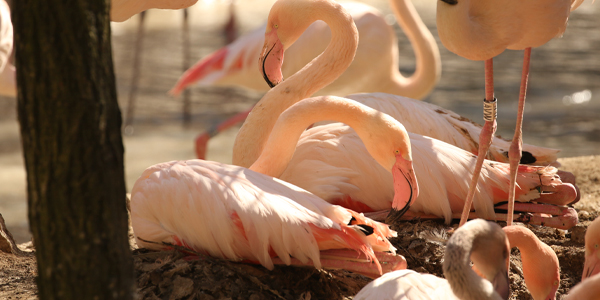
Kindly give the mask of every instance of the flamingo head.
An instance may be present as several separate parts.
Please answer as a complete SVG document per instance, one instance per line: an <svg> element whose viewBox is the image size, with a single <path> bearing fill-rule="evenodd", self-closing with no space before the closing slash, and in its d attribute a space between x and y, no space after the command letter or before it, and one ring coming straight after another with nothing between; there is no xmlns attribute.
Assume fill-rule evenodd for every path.
<svg viewBox="0 0 600 300"><path fill-rule="evenodd" d="M497 224L492 222L475 220L478 226L482 226L489 227L485 236L476 237L473 243L473 247L471 251L470 259L476 267L480 276L488 280L492 285L497 294L503 299L507 299L510 295L510 284L508 276L508 272L510 253L510 246L509 241L502 229ZM462 229L468 224L474 221L470 221L458 229Z"/></svg>
<svg viewBox="0 0 600 300"><path fill-rule="evenodd" d="M273 4L270 11L265 32L265 42L259 60L259 65L260 71L271 88L283 81L283 76L281 72L281 68L283 63L284 51L292 45L312 23L318 19L322 12L319 8L314 5L313 1L285 0L279 0ZM331 4L335 6L340 4Z"/></svg>
<svg viewBox="0 0 600 300"><path fill-rule="evenodd" d="M370 138L374 138L378 142L370 143L365 143L367 149L374 159L381 165L392 173L394 185L394 198L392 204L392 208L387 218L386 222L393 222L399 219L409 208L412 202L418 197L419 191L418 184L413 165L410 138L404 126L392 118L375 110L371 117L381 118L383 122L376 125L379 127L369 127L376 122L364 122L364 130L369 133ZM382 126L387 127L393 130L384 130Z"/></svg>
<svg viewBox="0 0 600 300"><path fill-rule="evenodd" d="M600 273L600 217L598 217L590 224L586 232L585 239L585 261L584 268L582 276L582 281L587 278L599 273Z"/></svg>

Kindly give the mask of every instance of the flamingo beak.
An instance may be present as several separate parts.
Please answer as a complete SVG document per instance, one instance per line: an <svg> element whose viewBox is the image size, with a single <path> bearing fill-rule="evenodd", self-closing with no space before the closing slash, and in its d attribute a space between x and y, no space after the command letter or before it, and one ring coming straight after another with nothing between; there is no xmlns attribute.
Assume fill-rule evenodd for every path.
<svg viewBox="0 0 600 300"><path fill-rule="evenodd" d="M277 30L274 29L270 32L265 34L265 42L259 58L259 66L264 79L271 88L283 81L283 76L281 70L283 62L284 52L284 48L277 34Z"/></svg>
<svg viewBox="0 0 600 300"><path fill-rule="evenodd" d="M387 217L386 222L387 224L391 224L394 222L399 220L406 211L410 208L410 204L418 197L419 191L418 184L414 170L412 161L405 159L400 155L396 155L396 162L392 170L395 194L390 212Z"/></svg>
<svg viewBox="0 0 600 300"><path fill-rule="evenodd" d="M586 256L585 261L584 268L582 276L582 281L587 278L599 273L600 273L600 260L599 256L600 254L596 248L590 255Z"/></svg>
<svg viewBox="0 0 600 300"><path fill-rule="evenodd" d="M495 291L501 296L501 298L506 300L509 298L510 294L510 287L507 268L501 268L491 282L493 286Z"/></svg>

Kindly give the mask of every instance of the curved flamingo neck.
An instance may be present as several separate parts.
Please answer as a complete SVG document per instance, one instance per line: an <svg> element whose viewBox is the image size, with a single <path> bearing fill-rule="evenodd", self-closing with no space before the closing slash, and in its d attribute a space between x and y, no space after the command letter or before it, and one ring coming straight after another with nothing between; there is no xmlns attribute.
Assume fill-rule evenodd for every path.
<svg viewBox="0 0 600 300"><path fill-rule="evenodd" d="M462 228L470 224L469 229L455 232L446 246L446 251L443 268L444 274L455 295L460 299L468 300L483 299L490 299L499 300L502 298L495 292L491 283L478 275L471 269L470 264L472 256L486 257L492 259L485 246L477 245L494 235L493 231L487 226L473 226L478 224L471 224L467 223ZM486 263L490 260L482 259L480 264ZM484 268L478 267L479 271Z"/></svg>
<svg viewBox="0 0 600 300"><path fill-rule="evenodd" d="M385 92L404 96L415 99L421 99L431 92L438 82L441 75L441 62L439 49L433 36L420 17L413 4L408 0L390 0L390 6L400 26L407 36L414 50L416 61L416 68L414 73L409 77L404 77L398 70L394 70L392 82ZM394 69L397 65L398 64L394 64Z"/></svg>
<svg viewBox="0 0 600 300"><path fill-rule="evenodd" d="M520 250L524 278L527 286L534 299L546 299L554 288L555 293L560 280L559 265L558 258L552 249L537 238L534 233L524 227L514 226L507 226L503 228L509 240L510 248L516 247Z"/></svg>
<svg viewBox="0 0 600 300"><path fill-rule="evenodd" d="M281 115L274 128L261 155L249 169L274 177L279 177L285 170L294 153L298 140L307 127L319 121L330 120L345 123L354 129L364 143L371 155L385 168L391 172L395 162L394 146L398 144L403 155L410 159L410 141L407 133L403 126L399 125L393 118L353 101L333 96L323 96L306 99L296 104ZM384 145L388 141L394 141L394 144Z"/></svg>
<svg viewBox="0 0 600 300"><path fill-rule="evenodd" d="M346 70L353 60L358 44L358 32L351 16L342 9L341 5L327 1L312 2L316 7L312 13L307 15L308 24L318 20L324 21L331 29L331 41L323 53L314 59L302 69L266 93L253 109L238 133L234 145L233 164L245 167L249 167L258 157L262 151L265 143L270 134L277 119L282 112L295 103L311 95L334 81Z"/></svg>

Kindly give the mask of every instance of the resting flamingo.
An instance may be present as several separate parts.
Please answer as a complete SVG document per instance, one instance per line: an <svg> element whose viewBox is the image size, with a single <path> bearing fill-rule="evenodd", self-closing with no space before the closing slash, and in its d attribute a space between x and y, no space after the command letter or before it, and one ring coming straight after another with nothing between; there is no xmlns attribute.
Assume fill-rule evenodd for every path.
<svg viewBox="0 0 600 300"><path fill-rule="evenodd" d="M508 241L500 226L494 223L478 219L469 222L455 231L446 244L443 267L445 279L428 274L420 274L408 269L387 273L365 286L353 299L358 300L372 300L387 299L391 300L410 299L471 299L475 300L492 299L507 299L509 295L508 268L508 261L510 254ZM471 260L478 269L482 271L484 279L477 275L470 267Z"/></svg>
<svg viewBox="0 0 600 300"><path fill-rule="evenodd" d="M240 130L235 140L233 164L249 167L262 151L265 142L277 117L286 108L315 91L341 74L350 63L356 47L356 32L349 16L334 2L324 1L279 1L274 4L269 17L269 28L265 34L265 45L261 59L266 78L277 85L261 99ZM331 124L326 126L317 126L305 132L291 161L284 173L270 173L269 175L280 178L309 190L327 201L346 206L359 211L368 212L391 208L392 182L385 169L378 168L366 154L366 150L358 138L348 127L338 124ZM472 154L438 141L412 134L411 137L417 172L423 172L426 180L420 183L426 187L410 210L445 218L448 223L463 206L463 199L468 187L463 178L470 175L474 158ZM332 42L325 51L305 68L283 82L280 70L282 51L316 18L322 18L327 24L331 24ZM557 177L555 168L527 167L523 165L519 181L521 201L539 200L556 204L570 203L578 196L572 184L563 184ZM505 164L487 162L486 184L480 186L477 203L479 217L496 218L493 205L506 200L507 177L508 169ZM578 221L574 209L543 206L554 215L565 215L561 218L544 221L536 216L532 220L537 224L544 222L550 226L569 227ZM422 128L414 122L405 122L409 131ZM443 119L444 110L430 114ZM539 189L556 193L539 195ZM374 97L380 94L374 96L358 95L352 99ZM524 204L525 209L531 209L532 205ZM374 100L364 104L378 103ZM411 107L428 107L422 105ZM415 114L415 109L409 112Z"/></svg>
<svg viewBox="0 0 600 300"><path fill-rule="evenodd" d="M111 21L120 22L125 21L134 15L146 10L154 8L165 9L181 9L186 8L196 3L199 0L112 0L111 5L111 11L110 13Z"/></svg>
<svg viewBox="0 0 600 300"><path fill-rule="evenodd" d="M441 64L438 46L434 38L419 16L410 0L390 0L390 6L399 24L406 34L414 49L416 60L416 70L411 76L405 77L399 71L399 53L396 35L392 27L387 24L382 14L374 8L365 4L353 2L341 3L354 19L360 36L358 49L354 60L346 72L333 82L316 93L318 95L336 95L340 96L358 92L383 92L420 99L428 95L439 80L441 72ZM256 59L259 55L264 41L265 24L204 58L183 74L170 93L176 95L190 85L196 83L201 86L212 85L236 85L259 91L265 92L270 88L260 77L258 72L259 66ZM331 35L330 31L325 23L317 21L310 25L292 46L287 51L287 57L282 69L286 76L294 74L326 48ZM204 153L209 139L221 132L243 121L251 110L247 110L211 128L197 137L196 144L199 153Z"/></svg>
<svg viewBox="0 0 600 300"><path fill-rule="evenodd" d="M517 50L525 50L515 133L509 151L509 159L511 168L507 220L509 226L513 223L517 167L521 157L522 141L522 123L529 68L531 48L543 45L551 39L564 33L570 12L579 6L583 0L549 0L519 1L508 4L504 1L493 0L484 2L467 0L439 0L437 7L437 23L440 40L451 51L470 60L485 60L485 84L486 96L484 100L484 116L485 124L480 136L478 161L471 182L460 223L461 225L466 222L484 158L496 128L496 101L493 90L493 58L506 49Z"/></svg>
<svg viewBox="0 0 600 300"><path fill-rule="evenodd" d="M10 8L5 0L1 0L0 3L0 95L15 97L16 95L16 83L15 78L16 74L15 67L9 62L13 46L13 28L12 26Z"/></svg>
<svg viewBox="0 0 600 300"><path fill-rule="evenodd" d="M395 251L387 238L396 234L384 224L378 223L350 210L330 204L302 189L253 170L283 169L292 155L297 141L307 124L322 119L332 119L347 122L353 126L368 145L371 155L393 175L397 193L394 201L397 209L406 208L418 193L418 185L411 166L411 151L408 136L403 126L392 118L360 104L335 97L321 97L304 100L292 106L281 115L262 154L250 169L201 160L162 163L148 168L134 184L130 204L133 230L141 247L159 248L163 246L144 241L165 242L182 245L213 256L236 260L257 261L267 268L273 269L273 255L287 265L297 263L292 256L305 265L311 262L316 267L340 267L339 255L332 251L325 253L333 262L319 258L319 251L334 249L353 249L375 263L365 262L355 266L349 262L344 268L372 276L380 276L383 267L388 271L407 266L404 258L372 252ZM354 254L341 260L355 260L358 255ZM384 266L380 266L378 258L385 259Z"/></svg>

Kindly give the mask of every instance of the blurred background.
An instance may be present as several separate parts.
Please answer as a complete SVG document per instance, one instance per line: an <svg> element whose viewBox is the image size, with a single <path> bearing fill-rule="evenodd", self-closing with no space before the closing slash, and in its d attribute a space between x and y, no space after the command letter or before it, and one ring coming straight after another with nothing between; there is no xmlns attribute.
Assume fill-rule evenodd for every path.
<svg viewBox="0 0 600 300"><path fill-rule="evenodd" d="M159 162L194 158L193 143L194 137L211 125L246 109L261 98L263 94L239 88L209 87L194 87L190 89L189 123L184 125L184 103L181 97L174 98L166 94L183 72L183 11L148 10L145 17L145 32L140 59L139 83L132 113L126 113L132 88L134 52L140 17L136 15L124 23L112 23L113 39L113 52L119 100L124 117L128 114L131 123L124 130L126 181L129 190L144 168ZM524 122L524 142L536 145L561 149L560 157L600 155L600 5L587 1L572 14L564 37L552 40L542 47L533 49ZM435 20L436 0L412 0L421 17L438 42L442 61L442 77L436 88L424 100L451 110L482 124L482 100L484 96L484 62L469 61L447 51L438 40ZM14 98L0 98L0 213L4 216L8 227L19 243L29 240L27 218L26 181ZM190 64L225 45L227 39L223 29L230 17L230 0L199 0L188 12L190 31ZM507 51L494 59L495 92L498 99L498 134L510 139L514 133L523 51ZM265 22L273 0L238 0L233 7L237 29L240 36ZM387 0L362 0L381 11L396 30L400 53L400 69L403 75L409 76L415 69L415 60L412 48L406 37L395 21ZM239 126L213 138L209 143L207 159L229 163L231 160L233 140Z"/></svg>

